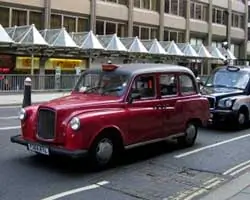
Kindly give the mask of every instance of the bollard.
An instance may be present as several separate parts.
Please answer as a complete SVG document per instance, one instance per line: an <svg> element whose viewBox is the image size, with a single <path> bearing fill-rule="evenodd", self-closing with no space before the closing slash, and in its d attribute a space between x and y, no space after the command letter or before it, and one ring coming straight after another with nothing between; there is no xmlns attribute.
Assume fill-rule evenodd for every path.
<svg viewBox="0 0 250 200"><path fill-rule="evenodd" d="M26 78L24 82L24 91L23 102L22 106L23 108L31 105L31 89L32 83L31 78L27 77Z"/></svg>

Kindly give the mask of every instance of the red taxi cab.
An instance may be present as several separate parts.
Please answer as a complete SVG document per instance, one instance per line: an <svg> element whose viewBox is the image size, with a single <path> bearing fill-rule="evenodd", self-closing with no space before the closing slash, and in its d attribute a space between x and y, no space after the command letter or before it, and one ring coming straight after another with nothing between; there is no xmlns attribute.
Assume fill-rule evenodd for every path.
<svg viewBox="0 0 250 200"><path fill-rule="evenodd" d="M176 139L179 144L188 147L194 145L197 135L198 127L206 124L209 118L209 104L207 98L202 96L199 92L194 75L189 69L180 66L161 64L124 64L120 65L108 64L101 67L89 69L82 74L70 95L56 99L37 105L33 105L21 110L20 114L21 126L21 135L11 137L12 142L27 146L27 150L48 156L53 155L61 155L68 156L72 158L88 157L91 164L98 167L108 166L123 150L169 139Z"/></svg>

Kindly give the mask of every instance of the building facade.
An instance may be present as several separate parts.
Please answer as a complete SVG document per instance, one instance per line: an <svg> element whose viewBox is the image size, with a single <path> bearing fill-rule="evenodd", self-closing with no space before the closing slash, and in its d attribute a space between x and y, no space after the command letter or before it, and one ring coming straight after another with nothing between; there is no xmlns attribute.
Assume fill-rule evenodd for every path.
<svg viewBox="0 0 250 200"><path fill-rule="evenodd" d="M202 43L206 45L221 46L223 41L227 41L231 50L237 58L245 58L247 54L248 6L244 0L70 0L0 0L0 10L1 14L0 23L5 27L20 26L22 25L35 24L37 29L56 28L65 27L68 32L80 32L92 30L99 35L116 33L122 37L129 37L138 36L142 39L151 39L156 38L160 40L173 40L176 42L189 42L192 44L197 44Z"/></svg>

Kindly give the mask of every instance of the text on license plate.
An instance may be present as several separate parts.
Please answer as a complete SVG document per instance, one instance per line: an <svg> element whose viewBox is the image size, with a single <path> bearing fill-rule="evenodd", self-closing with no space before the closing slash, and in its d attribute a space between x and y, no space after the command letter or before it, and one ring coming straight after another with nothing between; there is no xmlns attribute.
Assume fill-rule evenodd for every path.
<svg viewBox="0 0 250 200"><path fill-rule="evenodd" d="M28 150L33 151L31 152L35 152L46 155L49 155L49 151L48 147L43 146L35 144L28 144Z"/></svg>

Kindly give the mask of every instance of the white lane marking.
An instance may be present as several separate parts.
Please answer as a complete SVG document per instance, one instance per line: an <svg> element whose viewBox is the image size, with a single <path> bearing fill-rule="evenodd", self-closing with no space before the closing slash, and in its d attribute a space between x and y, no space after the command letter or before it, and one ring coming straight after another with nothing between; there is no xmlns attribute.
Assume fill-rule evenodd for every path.
<svg viewBox="0 0 250 200"><path fill-rule="evenodd" d="M223 140L225 141L220 142L210 145L206 146L190 151L177 155L173 156L176 158L180 158L194 154L205 150L209 149L225 144L239 140L250 136L250 134L247 134L245 135L233 138L228 140Z"/></svg>
<svg viewBox="0 0 250 200"><path fill-rule="evenodd" d="M238 170L233 172L234 173L229 174L232 176L236 176L235 175L240 173L241 172L249 168L250 168L250 164L248 165L247 165Z"/></svg>
<svg viewBox="0 0 250 200"><path fill-rule="evenodd" d="M0 120L4 120L13 119L18 119L18 116L9 116L7 117L0 117Z"/></svg>
<svg viewBox="0 0 250 200"><path fill-rule="evenodd" d="M77 193L85 191L94 189L98 188L103 185L109 184L109 182L107 181L101 181L103 182L99 182L95 184L94 184L79 188L71 190L57 194L46 198L40 200L53 200L61 198L67 196Z"/></svg>
<svg viewBox="0 0 250 200"><path fill-rule="evenodd" d="M243 162L229 169L223 173L223 175L227 175L236 170L250 163L250 160Z"/></svg>
<svg viewBox="0 0 250 200"><path fill-rule="evenodd" d="M9 130L20 129L22 127L18 126L12 126L8 127L0 127L0 131L3 130Z"/></svg>

